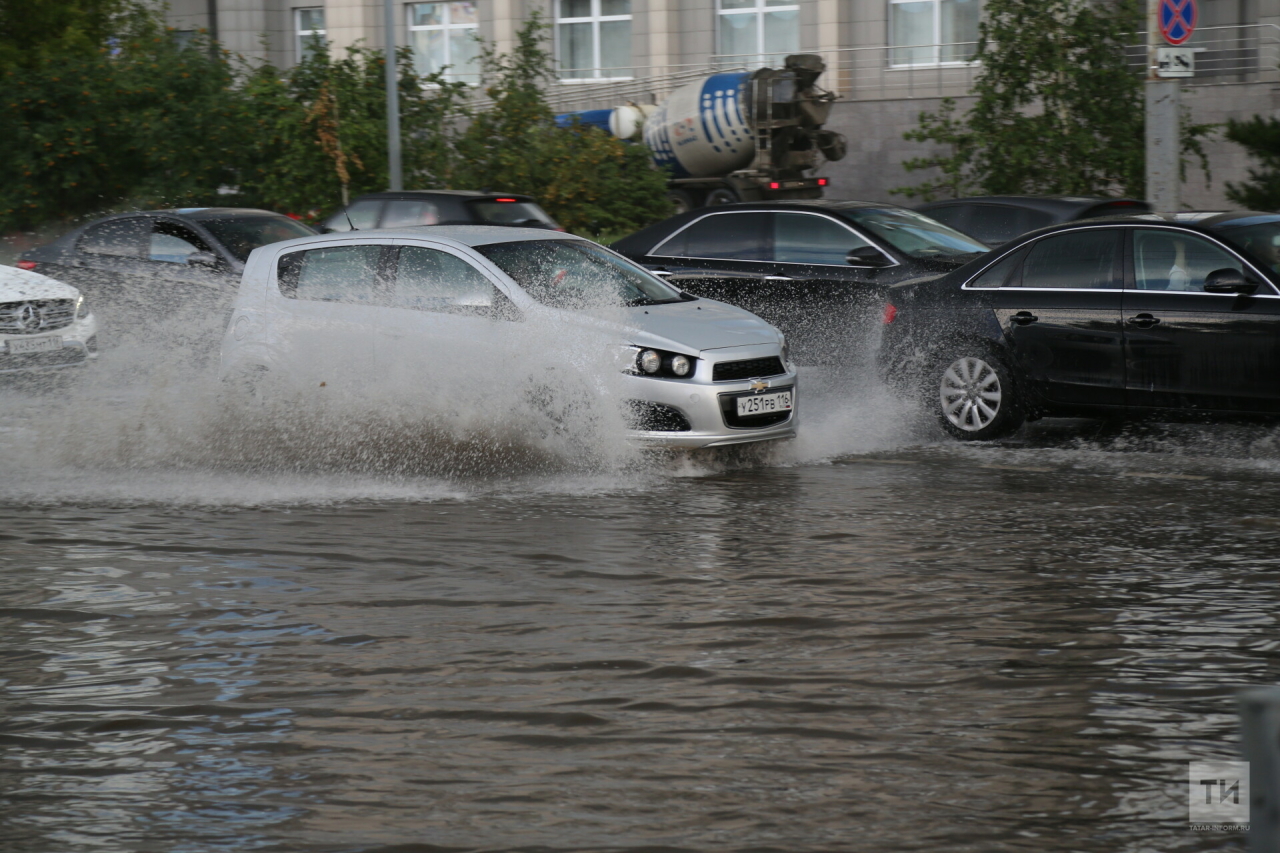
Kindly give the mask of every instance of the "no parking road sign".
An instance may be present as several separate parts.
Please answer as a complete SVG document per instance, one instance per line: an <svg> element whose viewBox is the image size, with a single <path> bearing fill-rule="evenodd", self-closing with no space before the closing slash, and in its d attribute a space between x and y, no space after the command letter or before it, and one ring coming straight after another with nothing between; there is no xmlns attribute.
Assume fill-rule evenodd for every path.
<svg viewBox="0 0 1280 853"><path fill-rule="evenodd" d="M1198 19L1198 9L1195 0L1160 0L1157 14L1159 30L1165 41L1171 45L1178 46L1186 42L1194 32Z"/></svg>

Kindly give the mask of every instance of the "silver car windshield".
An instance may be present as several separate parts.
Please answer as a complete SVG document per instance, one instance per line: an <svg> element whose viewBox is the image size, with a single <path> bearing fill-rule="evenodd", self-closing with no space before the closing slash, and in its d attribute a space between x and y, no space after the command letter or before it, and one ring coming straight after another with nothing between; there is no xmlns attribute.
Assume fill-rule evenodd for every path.
<svg viewBox="0 0 1280 853"><path fill-rule="evenodd" d="M919 259L958 259L989 251L987 246L927 216L910 210L909 209L849 209L840 211L842 216L866 228L901 252Z"/></svg>
<svg viewBox="0 0 1280 853"><path fill-rule="evenodd" d="M683 301L680 292L641 268L591 243L564 240L504 242L475 248L500 268L537 301L556 308L580 309L614 305L649 305Z"/></svg>

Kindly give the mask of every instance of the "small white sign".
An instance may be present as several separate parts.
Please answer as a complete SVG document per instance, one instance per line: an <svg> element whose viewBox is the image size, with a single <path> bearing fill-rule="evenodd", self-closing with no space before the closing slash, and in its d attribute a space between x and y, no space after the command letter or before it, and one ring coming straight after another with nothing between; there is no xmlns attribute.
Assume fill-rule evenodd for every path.
<svg viewBox="0 0 1280 853"><path fill-rule="evenodd" d="M1157 76L1163 78L1193 77L1195 73L1194 49L1178 47L1159 47L1157 51Z"/></svg>
<svg viewBox="0 0 1280 853"><path fill-rule="evenodd" d="M1229 826L1247 826L1250 821L1249 763L1237 761L1190 761L1188 786L1189 822L1194 825L1207 825L1217 829Z"/></svg>

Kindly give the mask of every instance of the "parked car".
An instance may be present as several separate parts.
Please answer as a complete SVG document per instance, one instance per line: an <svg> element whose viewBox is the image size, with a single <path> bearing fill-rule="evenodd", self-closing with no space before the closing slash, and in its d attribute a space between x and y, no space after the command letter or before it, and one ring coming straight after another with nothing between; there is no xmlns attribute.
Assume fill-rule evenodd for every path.
<svg viewBox="0 0 1280 853"><path fill-rule="evenodd" d="M529 196L507 193L442 190L411 190L382 192L363 195L327 217L321 225L321 231L328 232L400 228L423 225L485 224L564 230Z"/></svg>
<svg viewBox="0 0 1280 853"><path fill-rule="evenodd" d="M917 210L993 247L1001 245L1029 231L1074 220L1146 213L1152 210L1146 201L1123 198L1055 196L985 196L939 201L917 206Z"/></svg>
<svg viewBox="0 0 1280 853"><path fill-rule="evenodd" d="M22 269L42 273L77 286L105 314L116 317L160 313L198 305L202 308L224 307L229 302L251 250L273 242L316 234L314 229L289 217L263 210L232 208L188 208L127 213L105 217L73 230L52 243L24 252L16 265Z"/></svg>
<svg viewBox="0 0 1280 853"><path fill-rule="evenodd" d="M81 367L97 358L97 322L84 297L76 288L38 273L10 267L0 267L0 374L21 374Z"/></svg>
<svg viewBox="0 0 1280 853"><path fill-rule="evenodd" d="M533 229L473 225L327 235L274 244L254 251L244 274L222 348L222 376L233 387L333 388L340 383L356 394L381 387L398 398L404 394L434 395L441 408L458 404L453 395L481 385L491 399L498 381L510 373L527 391L539 383L535 364L542 358L566 377L582 375L578 388L599 386L578 368L621 351L620 362L608 361L613 390L600 392L627 413L632 439L656 445L693 448L790 438L796 433L797 378L781 334L761 319L733 306L685 295L608 249L572 235ZM494 356L515 341L518 356L506 361Z"/></svg>
<svg viewBox="0 0 1280 853"><path fill-rule="evenodd" d="M1159 218L1075 222L1032 233L936 280L903 284L890 290L880 356L881 369L890 380L919 393L949 433L963 439L989 439L1012 433L1026 418L1112 414L1174 418L1235 415L1280 415L1280 214L1237 212L1206 216L1191 223Z"/></svg>
<svg viewBox="0 0 1280 853"><path fill-rule="evenodd" d="M886 286L911 278L950 271L988 250L984 245L920 213L896 206L853 201L810 200L732 204L680 214L615 242L611 247L654 272L682 291L739 305L780 328L787 336L801 365L835 361L848 352L870 309L879 309Z"/></svg>

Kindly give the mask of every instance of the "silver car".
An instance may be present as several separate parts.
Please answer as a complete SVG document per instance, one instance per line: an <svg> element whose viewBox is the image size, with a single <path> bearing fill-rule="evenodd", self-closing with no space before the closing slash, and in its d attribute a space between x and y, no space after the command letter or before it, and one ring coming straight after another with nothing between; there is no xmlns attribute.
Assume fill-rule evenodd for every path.
<svg viewBox="0 0 1280 853"><path fill-rule="evenodd" d="M257 248L249 258L223 343L221 369L224 380L272 378L334 396L339 385L381 409L414 399L450 412L475 410L474 423L496 420L499 402L538 387L550 376L588 397L589 406L621 412L628 439L647 445L694 448L793 438L797 427L797 376L782 334L758 317L730 305L685 294L609 249L575 236L538 229L485 226L437 226L433 228L354 232L303 238ZM463 408L458 400L470 396L474 401Z"/></svg>

